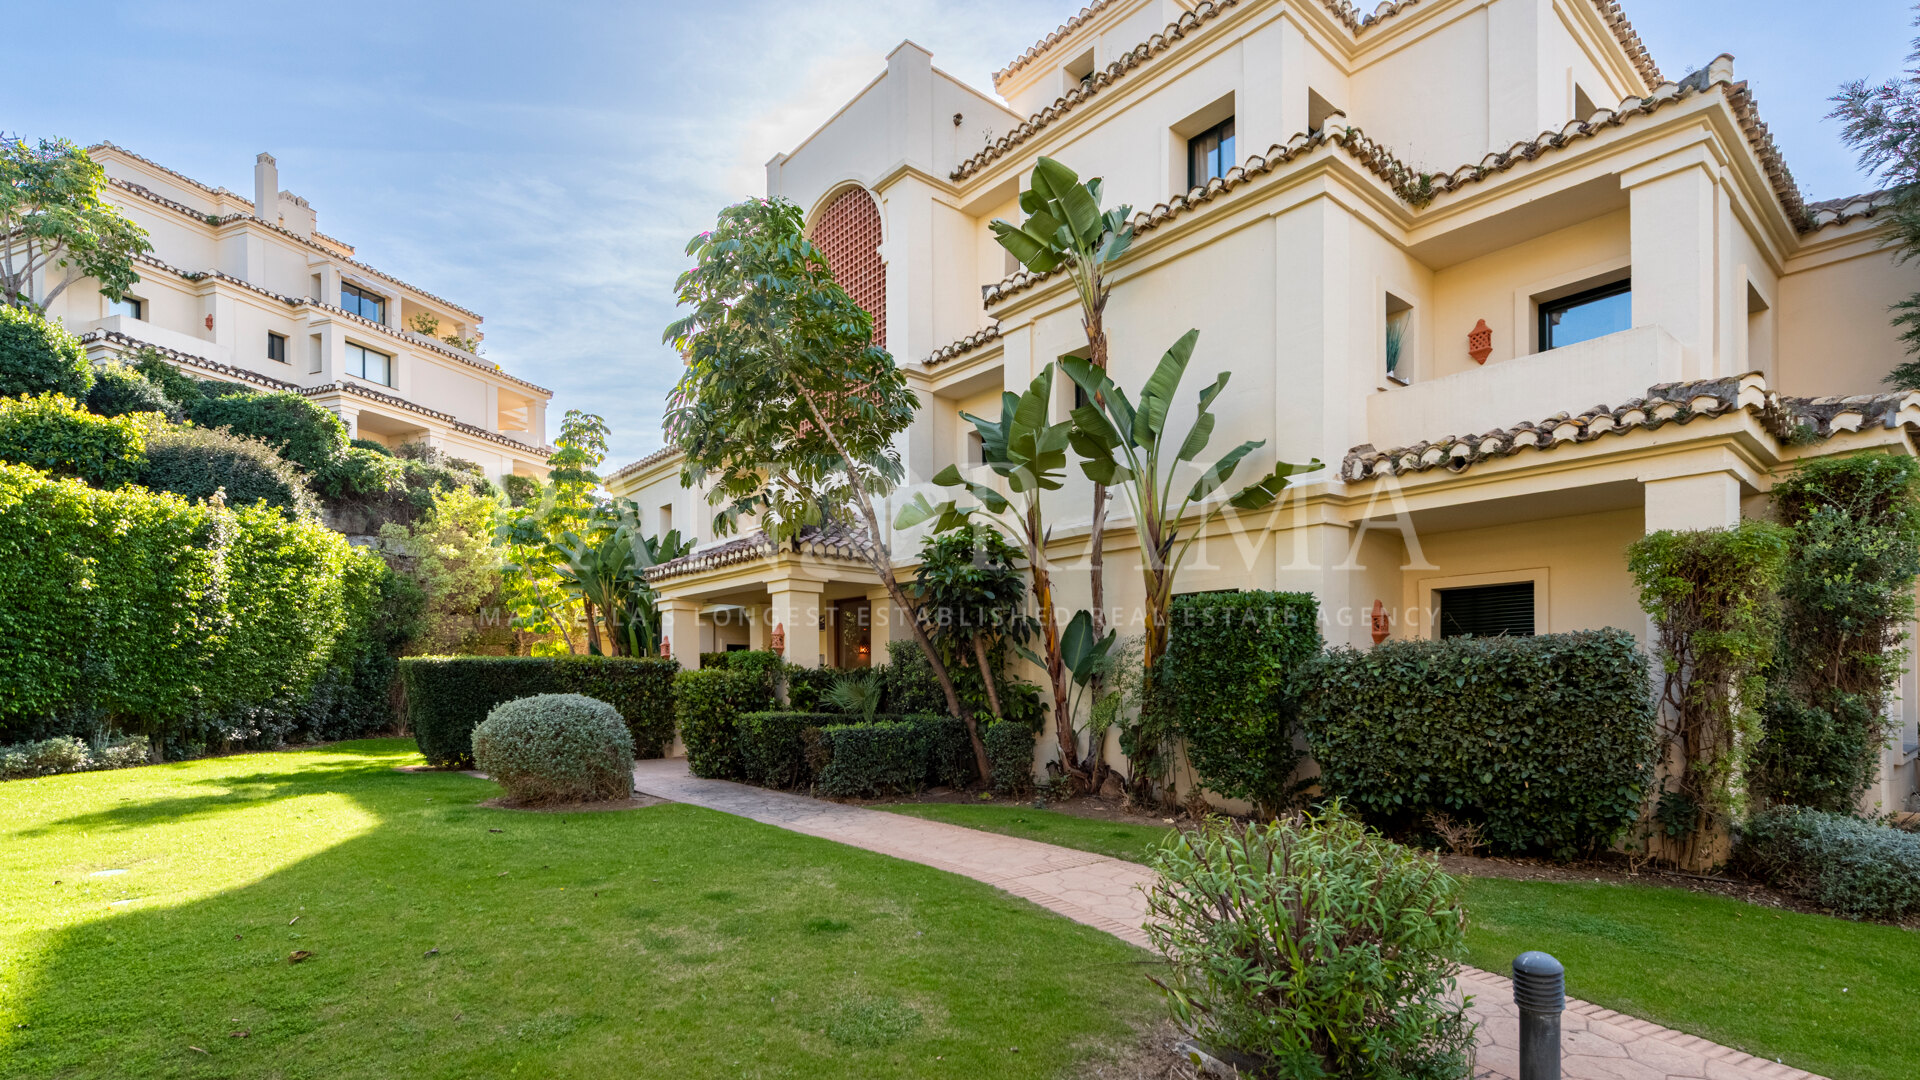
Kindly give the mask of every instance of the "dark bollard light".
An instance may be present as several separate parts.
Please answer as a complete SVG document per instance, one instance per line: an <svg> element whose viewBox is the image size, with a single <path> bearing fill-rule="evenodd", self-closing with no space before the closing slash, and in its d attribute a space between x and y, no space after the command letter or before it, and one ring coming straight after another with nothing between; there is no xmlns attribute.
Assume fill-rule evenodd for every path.
<svg viewBox="0 0 1920 1080"><path fill-rule="evenodd" d="M1564 966L1545 952L1529 951L1513 960L1513 993L1519 1016L1519 1080L1561 1080L1561 1014L1564 1008Z"/></svg>

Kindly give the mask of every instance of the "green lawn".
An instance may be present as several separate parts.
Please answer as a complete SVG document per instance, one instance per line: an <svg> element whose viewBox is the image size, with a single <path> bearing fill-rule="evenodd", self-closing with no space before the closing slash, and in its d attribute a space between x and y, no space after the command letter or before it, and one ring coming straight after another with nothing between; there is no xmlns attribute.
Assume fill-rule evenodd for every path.
<svg viewBox="0 0 1920 1080"><path fill-rule="evenodd" d="M1737 901L1660 886L1531 882L1475 877L1467 882L1470 963L1505 975L1518 952L1546 950L1567 965L1570 995L1839 1080L1909 1080L1920 1075L1920 934L1891 927L1767 909ZM1025 807L951 804L909 804L882 808L1135 860L1167 833L1167 826L1111 823Z"/></svg>
<svg viewBox="0 0 1920 1080"><path fill-rule="evenodd" d="M1159 1006L1142 952L975 881L697 808L675 805L597 814L528 814L477 807L496 786L458 774L400 774L391 767L418 761L410 742L389 740L0 784L0 1071L9 1077L996 1077L1059 1077L1098 1047L1123 1046Z"/></svg>
<svg viewBox="0 0 1920 1080"><path fill-rule="evenodd" d="M1148 850L1172 833L1172 825L1145 825L1105 821L1023 806L947 803L875 804L877 809L1050 843L1136 862L1145 862Z"/></svg>

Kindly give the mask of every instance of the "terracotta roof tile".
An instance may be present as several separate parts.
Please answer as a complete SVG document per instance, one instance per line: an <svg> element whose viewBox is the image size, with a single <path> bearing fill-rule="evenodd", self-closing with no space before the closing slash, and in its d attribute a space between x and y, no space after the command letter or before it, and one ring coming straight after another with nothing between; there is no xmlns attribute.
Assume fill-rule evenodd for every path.
<svg viewBox="0 0 1920 1080"><path fill-rule="evenodd" d="M79 335L79 340L83 345L98 342L105 342L133 349L152 349L176 363L194 367L210 374L276 391L300 392L301 388L298 384L273 378L262 374L148 342L121 332L95 329Z"/></svg>
<svg viewBox="0 0 1920 1080"><path fill-rule="evenodd" d="M669 445L617 469L605 478L609 480L637 473L670 458L679 452L677 447Z"/></svg>
<svg viewBox="0 0 1920 1080"><path fill-rule="evenodd" d="M659 565L645 571L646 580L654 582L772 557L775 553L775 544L763 530L724 542ZM788 550L798 554L864 564L871 547L865 537L836 525L804 527L788 544Z"/></svg>
<svg viewBox="0 0 1920 1080"><path fill-rule="evenodd" d="M937 349L922 361L925 366L932 367L966 354L984 346L998 339L1001 333L1001 326L997 321L970 335Z"/></svg>
<svg viewBox="0 0 1920 1080"><path fill-rule="evenodd" d="M1547 451L1566 443L1578 443L1742 412L1755 416L1781 442L1828 438L1840 431L1858 431L1873 427L1920 429L1920 392L1817 398L1785 397L1769 389L1762 375L1752 373L1727 378L1660 384L1649 388L1647 395L1616 406L1597 406L1577 415L1564 413L1475 435L1451 436L1381 451L1366 443L1351 449L1342 462L1341 478L1350 483L1386 476L1399 476L1440 469L1458 473L1488 459L1511 456L1526 450Z"/></svg>
<svg viewBox="0 0 1920 1080"><path fill-rule="evenodd" d="M1403 202L1421 208L1440 195L1456 191L1664 108L1718 87L1726 94L1785 211L1798 230L1807 232L1879 209L1855 205L1844 212L1827 208L1816 214L1810 213L1764 125L1758 121L1746 83L1732 80L1732 57L1724 55L1679 83L1663 83L1646 97L1627 97L1615 108L1598 110L1585 120L1573 120L1557 131L1549 131L1446 173L1418 173L1358 127L1331 127L1295 137L1227 171L1226 175L1134 215L1132 223L1137 233L1144 233L1231 192L1253 180L1325 146L1337 147L1384 181ZM989 306L1061 272L1057 270L1042 274L1020 271L986 290L983 301Z"/></svg>
<svg viewBox="0 0 1920 1080"><path fill-rule="evenodd" d="M1241 0L1202 0L1177 21L1091 75L1089 79L1033 114L1013 130L966 160L949 174L952 181L964 180L1024 142L1039 131L1094 96L1103 88L1166 50L1210 20L1238 4ZM1616 0L1590 0L1636 68L1646 87L1655 88L1665 80ZM1348 0L1320 0L1325 8L1356 35L1418 4L1421 0L1389 0L1380 4L1371 15L1362 15ZM995 83L1039 57L1112 2L1097 0L993 76Z"/></svg>

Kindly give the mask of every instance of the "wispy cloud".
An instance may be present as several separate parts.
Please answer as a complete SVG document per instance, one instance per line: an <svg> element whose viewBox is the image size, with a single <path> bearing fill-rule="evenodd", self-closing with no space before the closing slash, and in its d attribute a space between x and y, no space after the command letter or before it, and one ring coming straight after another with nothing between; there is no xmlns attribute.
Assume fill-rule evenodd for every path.
<svg viewBox="0 0 1920 1080"><path fill-rule="evenodd" d="M681 365L660 341L687 238L709 225L721 205L764 191L764 161L795 146L884 68L884 56L905 38L928 48L945 71L987 90L991 72L1073 13L1084 0L979 0L975 2L810 0L673 3L334 0L314 8L251 1L139 0L127 3L46 5L7 14L18 40L73 45L12 51L0 130L115 141L207 182L250 191L252 153L266 148L279 156L283 184L313 201L325 231L354 243L365 260L485 314L488 356L557 392L550 427L567 407L599 412L613 424L616 464L657 447L663 399ZM1629 0L1628 12L1662 64L1676 74L1724 49L1735 51L1800 182L1814 196L1840 195L1864 185L1823 115L1825 97L1842 79L1895 75L1911 34L1899 6L1808 23L1797 0Z"/></svg>

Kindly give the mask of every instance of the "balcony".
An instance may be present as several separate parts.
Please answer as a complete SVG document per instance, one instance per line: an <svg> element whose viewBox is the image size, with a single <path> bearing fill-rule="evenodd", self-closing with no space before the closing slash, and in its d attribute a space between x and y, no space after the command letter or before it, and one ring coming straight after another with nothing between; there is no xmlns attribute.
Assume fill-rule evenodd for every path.
<svg viewBox="0 0 1920 1080"><path fill-rule="evenodd" d="M1367 440L1380 449L1405 446L1446 436L1477 434L1523 421L1543 419L1562 412L1577 414L1596 405L1613 405L1644 396L1650 385L1682 379L1682 348L1679 341L1660 327L1646 326L1372 395L1368 400Z"/></svg>

